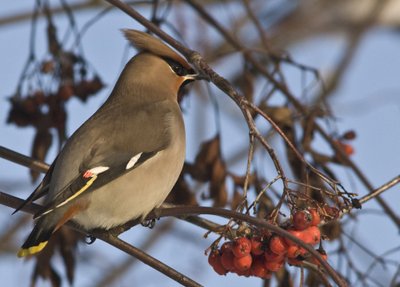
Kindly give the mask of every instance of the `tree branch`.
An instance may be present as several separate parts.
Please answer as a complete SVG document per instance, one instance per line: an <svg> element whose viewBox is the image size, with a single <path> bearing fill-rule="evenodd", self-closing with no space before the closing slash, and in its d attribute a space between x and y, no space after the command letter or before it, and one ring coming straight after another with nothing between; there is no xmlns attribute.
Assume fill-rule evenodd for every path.
<svg viewBox="0 0 400 287"><path fill-rule="evenodd" d="M342 280L336 273L320 256L314 249L281 228L277 226L256 218L229 210L223 209L203 207L191 207L171 207L163 209L159 209L149 214L148 219L154 219L167 216L176 216L200 226L204 228L218 233L220 231L217 225L209 221L190 215L209 214L222 216L228 218L233 218L247 222L256 226L270 230L293 241L303 247L319 260L322 265L339 286L347 286L339 284ZM149 256L149 258L144 258L146 253L134 247L129 248L130 245L114 236L107 234L101 231L95 231L92 235L110 244L119 248L123 251L134 256L145 263L165 274L168 266L162 266L159 270L158 260ZM0 146L0 156L6 159L27 167L43 172L47 170L48 165L42 162L34 160L28 157L16 152ZM360 203L364 203L371 199L373 196L377 196L400 182L400 176L397 176L374 191L360 199ZM13 208L17 208L23 201L19 198L0 192L0 203ZM191 284L192 280L174 270L169 270L172 272L165 275L183 284ZM41 207L40 205L33 203L26 206L23 211L33 214L37 212ZM140 222L136 220L128 223L118 228L118 233L126 231ZM73 225L72 227L85 234L86 232ZM198 285L184 285L187 286L200 286ZM156 264L155 268L152 264Z"/></svg>
<svg viewBox="0 0 400 287"><path fill-rule="evenodd" d="M216 215L228 218L234 218L271 231L281 236L289 239L305 249L313 256L314 256L335 282L342 287L347 286L347 284L342 278L321 256L311 245L306 244L301 240L280 227L260 219L230 210L219 208L195 206L184 206L161 209L157 209L150 213L146 219L154 219L169 216L196 215L203 214ZM183 275L137 248L114 236L112 231L102 231L94 230L89 232L83 229L72 222L68 222L67 225L86 235L88 234L106 242L115 247L137 258L143 262L185 286L202 286L189 278ZM23 200L0 191L0 204L15 208L21 204ZM33 213L37 212L41 206L37 204L29 204L21 210L26 212ZM124 230L128 229L137 224L137 219L122 226Z"/></svg>
<svg viewBox="0 0 400 287"><path fill-rule="evenodd" d="M2 146L0 146L0 157L20 165L27 167L32 170L44 173L48 171L49 165L41 161L35 160L30 157L24 155Z"/></svg>
<svg viewBox="0 0 400 287"><path fill-rule="evenodd" d="M72 222L68 222L66 225L84 234L93 236L105 242L138 259L156 270L160 272L184 286L193 287L203 286L153 257L133 246L113 235L112 232L107 232L94 230L89 232L83 229ZM0 191L0 204L13 208L16 208L22 204L23 200ZM41 208L41 206L34 203L26 205L22 210L31 214L38 212Z"/></svg>
<svg viewBox="0 0 400 287"><path fill-rule="evenodd" d="M91 231L90 234L95 237L106 242L120 250L136 258L160 272L184 286L192 286L194 287L203 286L198 283L167 265L137 248L131 245L108 232L96 231Z"/></svg>
<svg viewBox="0 0 400 287"><path fill-rule="evenodd" d="M370 200L375 197L376 197L385 191L400 183L400 175L387 182L380 187L376 189L368 194L359 199L360 204L362 204Z"/></svg>
<svg viewBox="0 0 400 287"><path fill-rule="evenodd" d="M303 247L319 260L322 265L339 286L348 286L341 278L320 255L311 246L306 244L302 241L281 228L277 226L247 215L224 209L191 206L189 207L178 207L159 209L149 214L148 219L153 219L168 216L183 216L205 214L219 215L228 218L233 218L244 221L257 226L268 229L280 235L288 238ZM135 257L177 281L183 284L191 284L192 280L174 270L168 270L169 266L159 265L158 260L149 256L145 258L145 253L132 246L131 249L127 243L112 235L115 232L109 232L105 233L101 231L93 231L90 234L110 244L119 248L123 251ZM36 161L28 157L0 146L0 156L22 165L41 171L45 171L47 165L41 162ZM2 192L0 192L0 203L13 208L17 208L23 201L18 198ZM23 211L33 214L40 210L40 205L33 203L24 207ZM129 229L139 222L135 220L117 228L119 233ZM68 223L75 229L87 235L87 231L81 229L71 223ZM187 286L200 286L198 285L184 285Z"/></svg>
<svg viewBox="0 0 400 287"><path fill-rule="evenodd" d="M292 95L286 86L278 81L266 70L264 66L249 53L246 48L242 45L227 31L208 13L203 8L203 7L193 0L183 0L186 2L195 10L196 10L203 19L214 27L234 48L243 53L243 55L247 61L273 84L275 88L279 90L293 105L300 113L304 115L308 114L308 110L300 102L294 95ZM333 140L329 134L316 122L313 122L315 128L330 145L333 149L340 157L346 165L350 167L366 188L371 192L375 189L360 169L345 153L338 143ZM376 199L378 203L400 230L400 217L396 215L396 214L384 200L378 196ZM220 87L218 82L213 81L213 77L210 77L212 82L223 91L226 91ZM173 47L182 52L180 47ZM199 62L203 61L199 55ZM232 99L232 95L228 94Z"/></svg>

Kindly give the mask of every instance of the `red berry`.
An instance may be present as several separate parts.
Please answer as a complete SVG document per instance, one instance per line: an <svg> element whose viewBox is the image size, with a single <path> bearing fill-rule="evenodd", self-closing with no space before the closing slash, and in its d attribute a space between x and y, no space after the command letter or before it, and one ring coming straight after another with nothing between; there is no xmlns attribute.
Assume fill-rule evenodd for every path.
<svg viewBox="0 0 400 287"><path fill-rule="evenodd" d="M224 268L229 271L233 271L235 268L233 261L235 257L231 249L224 249L226 250L222 251L221 260L221 263ZM222 250L222 246L221 249Z"/></svg>
<svg viewBox="0 0 400 287"><path fill-rule="evenodd" d="M272 272L276 272L280 270L283 266L284 265L284 261L283 260L281 261L265 261L264 265L266 269Z"/></svg>
<svg viewBox="0 0 400 287"><path fill-rule="evenodd" d="M314 245L318 243L320 241L321 235L319 228L316 226L311 226L306 229L301 231L300 231L292 229L288 229L287 231L299 239L303 241L308 244ZM297 245L289 239L285 239L285 242L288 246Z"/></svg>
<svg viewBox="0 0 400 287"><path fill-rule="evenodd" d="M287 257L289 258L298 259L300 258L305 259L306 256L308 252L305 249L300 247L296 245L291 245L293 246L289 246L287 252Z"/></svg>
<svg viewBox="0 0 400 287"><path fill-rule="evenodd" d="M266 250L264 254L265 261L273 261L277 262L278 261L282 261L284 259L285 255L283 254L279 254L279 255L274 253L269 250Z"/></svg>
<svg viewBox="0 0 400 287"><path fill-rule="evenodd" d="M354 153L354 149L351 145L340 141L341 140L336 140L336 142L340 147L344 153L348 156L352 155Z"/></svg>
<svg viewBox="0 0 400 287"><path fill-rule="evenodd" d="M321 236L321 234L319 228L316 226L311 226L309 227L303 231L303 236L302 240L306 243L313 245L314 245L320 242Z"/></svg>
<svg viewBox="0 0 400 287"><path fill-rule="evenodd" d="M233 246L233 242L231 241L227 241L225 242L224 242L220 248L221 252L226 252L224 251L228 250L232 251Z"/></svg>
<svg viewBox="0 0 400 287"><path fill-rule="evenodd" d="M232 250L234 255L239 258L250 254L251 250L251 241L245 237L239 237L241 238L237 238L234 242Z"/></svg>
<svg viewBox="0 0 400 287"><path fill-rule="evenodd" d="M270 272L266 269L264 265L264 260L263 262L262 258L258 257L253 262L251 268L251 275L262 278L266 278L271 276Z"/></svg>
<svg viewBox="0 0 400 287"><path fill-rule="evenodd" d="M288 246L287 253L287 257L290 258L295 258L299 255L299 251L300 247L296 245L290 245L292 246Z"/></svg>
<svg viewBox="0 0 400 287"><path fill-rule="evenodd" d="M254 255L260 255L264 253L262 240L261 237L253 237L251 240L251 253Z"/></svg>
<svg viewBox="0 0 400 287"><path fill-rule="evenodd" d="M303 235L303 231L296 230L296 229L291 228L286 231L288 232L294 236L302 240ZM289 246L296 245L296 243L287 238L284 238L285 243Z"/></svg>
<svg viewBox="0 0 400 287"><path fill-rule="evenodd" d="M332 219L337 219L339 217L339 213L340 213L338 209L335 207L331 207L327 205L326 204L323 208L327 216L331 218Z"/></svg>
<svg viewBox="0 0 400 287"><path fill-rule="evenodd" d="M218 250L214 250L210 252L208 259L209 264L213 267L214 271L220 275L226 275L227 271L222 265L221 262L221 257Z"/></svg>
<svg viewBox="0 0 400 287"><path fill-rule="evenodd" d="M319 214L317 209L313 208L309 210L310 213L312 218L311 222L311 226L317 226L321 221L320 214Z"/></svg>
<svg viewBox="0 0 400 287"><path fill-rule="evenodd" d="M280 255L278 254L282 254L286 253L287 247L287 246L285 243L283 238L279 236L272 236L269 243L269 249L274 253Z"/></svg>
<svg viewBox="0 0 400 287"><path fill-rule="evenodd" d="M252 256L249 254L248 254L242 257L234 257L233 262L236 271L244 271L249 270L252 264Z"/></svg>
<svg viewBox="0 0 400 287"><path fill-rule="evenodd" d="M312 217L310 212L306 210L300 210L293 214L293 224L295 229L299 230L303 230L310 226L311 225Z"/></svg>
<svg viewBox="0 0 400 287"><path fill-rule="evenodd" d="M211 251L208 257L208 262L211 266L215 265L217 260L218 260L219 254L220 253L216 250L211 250Z"/></svg>
<svg viewBox="0 0 400 287"><path fill-rule="evenodd" d="M352 145L344 143L343 142L342 147L346 155L350 156L350 155L354 154L354 147L353 149Z"/></svg>
<svg viewBox="0 0 400 287"><path fill-rule="evenodd" d="M238 276L243 276L247 277L251 276L251 270L249 267L249 269L242 271L235 269L234 273L235 272Z"/></svg>

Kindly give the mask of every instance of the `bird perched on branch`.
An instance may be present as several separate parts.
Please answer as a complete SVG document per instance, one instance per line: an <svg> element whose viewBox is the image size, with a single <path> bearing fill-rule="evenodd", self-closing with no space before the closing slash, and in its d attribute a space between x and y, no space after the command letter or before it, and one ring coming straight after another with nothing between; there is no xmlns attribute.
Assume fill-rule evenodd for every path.
<svg viewBox="0 0 400 287"><path fill-rule="evenodd" d="M177 101L177 95L180 87L198 77L188 63L178 54L158 39L137 30L123 30L124 35L140 52L129 61L122 72L109 98L68 140L40 184L17 211L27 204L45 195L44 207L34 217L36 221L34 228L18 253L19 257L35 254L44 248L52 234L70 219L87 230L96 228L109 229L123 224L135 218L144 218L152 209L161 205L171 190L181 171L185 156L185 130L181 111Z"/></svg>

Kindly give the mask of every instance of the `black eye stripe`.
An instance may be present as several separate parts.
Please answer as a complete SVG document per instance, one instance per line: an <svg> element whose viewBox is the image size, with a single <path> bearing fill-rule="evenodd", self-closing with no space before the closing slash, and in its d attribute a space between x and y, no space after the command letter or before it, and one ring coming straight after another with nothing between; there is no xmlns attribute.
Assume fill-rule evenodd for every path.
<svg viewBox="0 0 400 287"><path fill-rule="evenodd" d="M174 72L179 76L184 76L192 73L192 71L187 69L181 65L181 64L176 61L173 60L169 58L163 58L169 65Z"/></svg>

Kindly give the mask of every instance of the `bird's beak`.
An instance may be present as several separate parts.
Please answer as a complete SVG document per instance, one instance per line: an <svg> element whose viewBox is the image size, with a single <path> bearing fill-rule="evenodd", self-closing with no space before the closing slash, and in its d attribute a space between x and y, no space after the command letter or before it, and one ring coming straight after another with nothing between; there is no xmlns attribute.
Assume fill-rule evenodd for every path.
<svg viewBox="0 0 400 287"><path fill-rule="evenodd" d="M184 81L184 82L188 81L192 81L197 80L197 78L198 74L189 74L184 76L183 75Z"/></svg>
<svg viewBox="0 0 400 287"><path fill-rule="evenodd" d="M184 81L188 80L190 81L201 80L205 80L209 81L210 80L209 77L202 74L189 74L184 76Z"/></svg>

